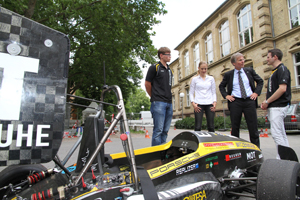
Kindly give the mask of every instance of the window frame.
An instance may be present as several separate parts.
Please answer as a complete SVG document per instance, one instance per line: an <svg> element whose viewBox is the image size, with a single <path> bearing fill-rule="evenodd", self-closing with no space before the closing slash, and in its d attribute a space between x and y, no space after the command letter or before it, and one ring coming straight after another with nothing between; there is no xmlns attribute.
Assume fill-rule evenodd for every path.
<svg viewBox="0 0 300 200"><path fill-rule="evenodd" d="M185 76L188 76L189 74L189 51L186 51L184 54L184 64L185 72Z"/></svg>
<svg viewBox="0 0 300 200"><path fill-rule="evenodd" d="M246 5L240 9L236 16L237 16L238 35L239 43L240 48L241 48L253 42L253 32L254 34L253 27L252 14L251 7L251 6L252 5L248 4ZM242 20L245 15L247 18L248 27L244 28L242 29L244 30L240 30L240 28L244 26L243 23L244 23ZM249 34L249 43L245 44L244 45L245 39L245 35L248 30ZM244 41L241 41L241 37L239 36L242 36L242 40ZM247 10L244 11L245 7Z"/></svg>
<svg viewBox="0 0 300 200"><path fill-rule="evenodd" d="M186 88L185 90L186 94L186 99L187 103L186 104L188 108L190 105L190 101L189 92L189 88Z"/></svg>
<svg viewBox="0 0 300 200"><path fill-rule="evenodd" d="M221 57L224 57L230 54L231 50L230 38L229 21L228 20L224 21L220 26L219 28L219 32L220 48L220 53ZM223 41L222 37L223 39L223 33L226 31L228 31L228 40L224 41ZM227 54L224 53L224 45L227 45L225 44L229 44L229 50ZM222 26L225 24L226 22L226 26Z"/></svg>
<svg viewBox="0 0 300 200"><path fill-rule="evenodd" d="M287 0L289 15L289 21L290 27L291 29L299 26L300 24L300 1L298 1L298 4L296 1L295 5L291 6L290 5L290 0ZM296 8L297 17L298 19L297 21L297 25L293 26L292 21L294 19L291 19L291 10L293 9Z"/></svg>
<svg viewBox="0 0 300 200"><path fill-rule="evenodd" d="M296 87L300 87L300 61L298 62L296 62L296 58L295 54L299 54L299 58L300 56L300 51L298 51L292 54L293 58L294 72L295 73ZM299 66L299 70L298 72L298 68Z"/></svg>
<svg viewBox="0 0 300 200"><path fill-rule="evenodd" d="M213 43L212 36L212 32L211 32L207 34L205 38L205 52L207 64L209 64L213 63L214 56L213 53ZM208 48L210 44L211 42L211 50L208 49ZM211 56L212 60L209 60L209 56Z"/></svg>
<svg viewBox="0 0 300 200"><path fill-rule="evenodd" d="M198 41L194 46L193 49L194 66L194 70L197 71L199 63L200 63L200 46Z"/></svg>

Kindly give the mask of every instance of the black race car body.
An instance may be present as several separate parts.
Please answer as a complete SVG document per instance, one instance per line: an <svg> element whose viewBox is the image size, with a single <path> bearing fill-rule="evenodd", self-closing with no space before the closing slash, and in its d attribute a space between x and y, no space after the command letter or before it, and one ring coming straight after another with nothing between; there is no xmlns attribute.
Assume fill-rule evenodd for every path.
<svg viewBox="0 0 300 200"><path fill-rule="evenodd" d="M223 185L221 179L230 177L239 178L245 176L247 170L263 162L263 156L259 148L251 143L238 138L223 134L192 131L186 131L179 134L167 143L162 145L140 149L134 151L137 166L141 166L146 172L149 177L145 180L153 182L153 188L159 199L223 199L224 192L222 189ZM130 194L130 190L133 191L133 184L131 180L132 173L128 158L125 152L116 154L106 155L110 161L103 164L103 175L97 175L94 181L92 178L92 173L88 172L84 177L85 188L81 182L76 190L72 191L72 186L68 189L64 188L69 184L69 178L64 173L57 173L39 182L28 189L18 194L18 198L23 198L32 199L42 197L48 194L48 190L60 190L57 188L62 188L64 198L71 199L144 199L144 195L143 191L152 189L140 185L142 190L138 193L134 193ZM73 176L76 176L76 165L69 167L69 171L73 171ZM129 190L128 192L122 192L124 188ZM59 191L56 198L61 198Z"/></svg>

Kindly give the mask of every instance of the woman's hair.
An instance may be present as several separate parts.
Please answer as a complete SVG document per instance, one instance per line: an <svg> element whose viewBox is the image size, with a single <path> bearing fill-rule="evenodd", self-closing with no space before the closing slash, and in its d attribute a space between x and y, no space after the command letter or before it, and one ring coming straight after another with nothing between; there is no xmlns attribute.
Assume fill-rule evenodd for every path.
<svg viewBox="0 0 300 200"><path fill-rule="evenodd" d="M207 64L207 62L203 61L201 61L198 66L197 74L191 78L190 85L192 80L192 79L198 76L200 76L200 74L199 69L202 64Z"/></svg>

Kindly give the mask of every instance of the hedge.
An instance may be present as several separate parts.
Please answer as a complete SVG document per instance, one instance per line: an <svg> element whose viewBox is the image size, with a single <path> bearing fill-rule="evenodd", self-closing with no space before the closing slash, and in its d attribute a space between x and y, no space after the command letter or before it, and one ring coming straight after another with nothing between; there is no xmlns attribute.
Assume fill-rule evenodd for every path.
<svg viewBox="0 0 300 200"><path fill-rule="evenodd" d="M194 131L195 125L195 119L191 117L187 117L183 119L176 121L175 126L179 129L193 129ZM224 119L222 116L218 116L214 118L214 122L215 130L222 129L224 129ZM258 128L264 128L265 126L265 119L264 117L260 117L257 119L258 123ZM225 119L225 128L227 129L231 129L231 121L229 116L228 115ZM247 126L246 121L244 117L242 117L241 122L240 128L243 129L247 129ZM202 130L207 130L207 125L206 118L203 117L202 126Z"/></svg>

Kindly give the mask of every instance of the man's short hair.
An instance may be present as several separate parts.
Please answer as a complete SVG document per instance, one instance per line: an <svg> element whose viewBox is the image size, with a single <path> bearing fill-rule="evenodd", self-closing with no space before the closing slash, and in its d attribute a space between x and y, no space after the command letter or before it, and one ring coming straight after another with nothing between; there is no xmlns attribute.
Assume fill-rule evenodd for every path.
<svg viewBox="0 0 300 200"><path fill-rule="evenodd" d="M161 47L158 51L158 57L160 60L160 54L170 53L172 51L167 47Z"/></svg>
<svg viewBox="0 0 300 200"><path fill-rule="evenodd" d="M244 58L244 55L238 52L236 53L234 53L231 57L231 62L232 64L235 63L237 58L243 56Z"/></svg>
<svg viewBox="0 0 300 200"><path fill-rule="evenodd" d="M276 55L277 56L279 61L281 61L283 56L283 54L281 50L279 49L275 49L277 48L273 49L272 49L267 52L272 54L270 55L273 57Z"/></svg>

